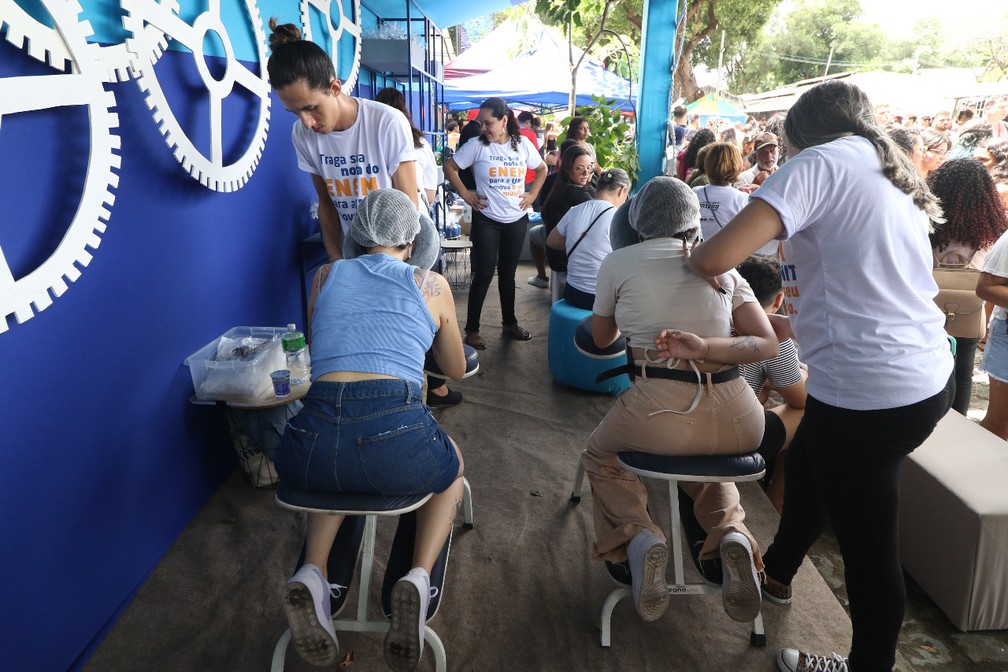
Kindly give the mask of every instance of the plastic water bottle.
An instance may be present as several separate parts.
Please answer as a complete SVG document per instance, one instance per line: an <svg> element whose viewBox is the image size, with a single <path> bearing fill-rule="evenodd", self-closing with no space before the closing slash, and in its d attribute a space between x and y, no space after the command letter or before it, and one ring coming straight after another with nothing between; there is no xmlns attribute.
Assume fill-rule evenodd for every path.
<svg viewBox="0 0 1008 672"><path fill-rule="evenodd" d="M310 382L310 359L304 333L297 330L295 323L289 323L287 327L288 331L281 336L281 344L286 357L287 367L290 371L290 385L298 385Z"/></svg>

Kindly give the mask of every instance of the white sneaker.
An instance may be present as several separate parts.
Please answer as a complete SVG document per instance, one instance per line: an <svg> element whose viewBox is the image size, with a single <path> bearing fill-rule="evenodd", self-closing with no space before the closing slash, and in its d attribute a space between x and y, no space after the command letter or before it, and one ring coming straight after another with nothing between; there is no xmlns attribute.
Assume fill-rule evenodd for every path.
<svg viewBox="0 0 1008 672"><path fill-rule="evenodd" d="M668 547L657 535L650 531L644 531L637 534L627 546L627 553L630 569L634 603L641 618L646 621L655 621L663 615L669 605L669 596L665 576L668 557Z"/></svg>
<svg viewBox="0 0 1008 672"><path fill-rule="evenodd" d="M723 536L720 543L720 553L723 571L722 595L725 612L734 620L742 622L753 621L761 611L761 591L757 573L755 568L751 544L745 535L734 530Z"/></svg>
<svg viewBox="0 0 1008 672"><path fill-rule="evenodd" d="M821 656L804 653L794 649L782 649L777 656L777 666L780 672L848 672L847 660L835 653L830 657Z"/></svg>
<svg viewBox="0 0 1008 672"><path fill-rule="evenodd" d="M549 283L548 279L544 279L537 276L533 276L528 279L528 284L536 287L545 289L549 288Z"/></svg>
<svg viewBox="0 0 1008 672"><path fill-rule="evenodd" d="M320 666L328 666L334 664L338 656L338 641L331 621L330 600L330 587L317 566L305 563L285 585L282 592L282 604L287 616L295 648L304 660L313 665Z"/></svg>
<svg viewBox="0 0 1008 672"><path fill-rule="evenodd" d="M394 670L413 671L419 663L423 651L426 616L431 593L430 579L426 572L419 568L414 568L394 585L391 595L391 624L384 641L384 657L387 665Z"/></svg>

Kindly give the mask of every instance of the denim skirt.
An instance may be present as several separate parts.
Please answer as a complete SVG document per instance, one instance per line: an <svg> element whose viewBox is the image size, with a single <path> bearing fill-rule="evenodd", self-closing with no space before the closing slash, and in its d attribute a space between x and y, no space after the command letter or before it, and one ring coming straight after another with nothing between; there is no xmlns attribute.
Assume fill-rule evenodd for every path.
<svg viewBox="0 0 1008 672"><path fill-rule="evenodd" d="M313 382L304 401L304 407L287 425L273 460L280 478L293 487L311 492L410 495L444 492L457 477L460 465L455 448L422 400L420 385L400 379L376 379L356 382Z"/></svg>
<svg viewBox="0 0 1008 672"><path fill-rule="evenodd" d="M1008 327L1005 320L999 319L992 319L989 326L987 341L979 369L1000 382L1008 382Z"/></svg>

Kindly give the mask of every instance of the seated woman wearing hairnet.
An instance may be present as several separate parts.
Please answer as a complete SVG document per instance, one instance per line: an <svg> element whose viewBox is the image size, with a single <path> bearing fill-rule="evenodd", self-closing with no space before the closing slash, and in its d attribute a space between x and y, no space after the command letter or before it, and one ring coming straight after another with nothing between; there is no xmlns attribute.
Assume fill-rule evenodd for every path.
<svg viewBox="0 0 1008 672"><path fill-rule="evenodd" d="M593 516L596 535L592 557L624 567L609 567L614 576L629 571L636 609L644 621L658 620L668 606L665 572L669 552L662 530L649 516L645 489L637 476L618 465L617 454L621 451L674 455L724 455L752 453L760 444L764 429L764 410L739 371L738 364L776 357L779 345L770 323L746 281L733 269L719 277L720 289L691 272L687 265L690 247L698 238L700 223L699 199L685 183L669 176L653 177L614 217L611 233L614 251L604 260L599 270L593 314L593 338L599 347L607 346L623 333L632 349L635 375L634 385L619 398L589 439L582 459L593 490ZM761 594L757 574L763 565L756 542L746 527L737 489L733 483L681 483L681 487L694 501L694 514L708 535L699 556L701 560L721 558L724 573L723 602L726 613L736 621L752 621L761 609ZM655 347L659 336L679 342L679 359L661 357Z"/></svg>
<svg viewBox="0 0 1008 672"><path fill-rule="evenodd" d="M463 462L457 445L437 424L421 395L425 354L431 346L442 372L455 379L465 374L465 358L451 290L442 275L426 270L436 258L439 237L428 217L419 214L410 199L398 190L382 189L370 192L362 201L344 246L345 259L333 262L308 315L312 326L312 383L299 414L290 421L275 455L276 471L288 486L309 492L375 494L390 496L435 493L418 511L412 568L392 589L392 623L385 640L385 661L395 670L414 670L422 652L432 568L448 537L463 488ZM308 516L304 563L283 588L282 601L299 655L315 665L334 665L339 651L331 619L327 560L344 517L311 512Z"/></svg>

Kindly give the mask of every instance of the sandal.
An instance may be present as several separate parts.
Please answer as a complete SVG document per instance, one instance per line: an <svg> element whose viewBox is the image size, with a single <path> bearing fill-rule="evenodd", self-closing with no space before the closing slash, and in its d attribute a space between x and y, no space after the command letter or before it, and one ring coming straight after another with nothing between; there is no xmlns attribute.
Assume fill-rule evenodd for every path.
<svg viewBox="0 0 1008 672"><path fill-rule="evenodd" d="M505 334L516 340L527 341L531 339L531 334L517 324L513 324L511 325L504 325L503 330Z"/></svg>
<svg viewBox="0 0 1008 672"><path fill-rule="evenodd" d="M466 344L478 350L486 350L486 343L479 334L479 332L467 332L464 340Z"/></svg>

